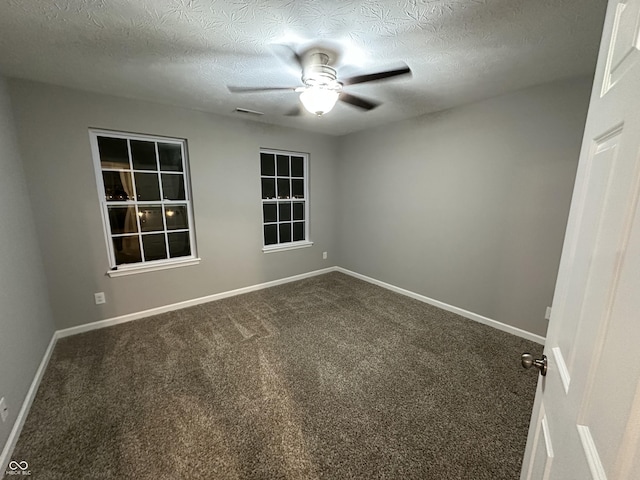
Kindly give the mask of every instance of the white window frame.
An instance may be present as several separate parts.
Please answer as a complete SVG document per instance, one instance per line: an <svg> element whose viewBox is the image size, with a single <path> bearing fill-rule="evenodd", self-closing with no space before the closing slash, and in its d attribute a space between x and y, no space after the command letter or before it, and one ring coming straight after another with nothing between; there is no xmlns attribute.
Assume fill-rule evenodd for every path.
<svg viewBox="0 0 640 480"><path fill-rule="evenodd" d="M310 239L309 196L309 154L307 153L265 148L260 148L259 153L261 212L261 232L263 245L262 250L265 253L271 253L309 247L314 244ZM278 225L280 221L272 222L265 222L264 215L264 205L272 203L278 204L285 202L297 202L304 202L305 240L280 243L265 245L264 227L268 224L274 224ZM274 178L277 187L277 179L282 177L278 177L277 172L277 155L286 155L290 157L294 156L303 158L303 175L304 195L304 199L285 198L287 199L266 199L262 198L262 178ZM262 154L273 154L276 158L274 167L276 168L274 176L262 176L261 160ZM283 178L293 178L290 171L289 176ZM277 208L277 214L279 217L279 208ZM279 237L279 228L278 230L278 239ZM293 216L291 222L293 224Z"/></svg>
<svg viewBox="0 0 640 480"><path fill-rule="evenodd" d="M98 129L89 129L90 141L103 224L109 267L107 275L114 277L198 264L201 259L197 256L192 198L188 156L186 140L176 138ZM107 201L102 172L107 171L119 171L119 169L103 169L101 163L98 144L98 137L107 137L180 145L181 149L185 196L185 200L168 200L162 198L162 182L159 177L159 186L161 194L161 199L156 201L128 200L115 203ZM142 261L135 263L117 265L112 237L119 235L112 235L108 207L117 205L130 206L137 206L141 204L164 206L174 204L187 205L187 212L188 228L180 231L188 231L191 255L174 258L169 258L157 260L144 260L144 253L139 218L135 218L138 223L138 232ZM132 175L137 172L144 173L150 173L146 171L133 169L130 142L128 142L129 158L129 169ZM163 214L163 231L165 235L173 231L167 228L166 221ZM156 160L158 163L158 152L156 147ZM158 173L162 172L158 164Z"/></svg>

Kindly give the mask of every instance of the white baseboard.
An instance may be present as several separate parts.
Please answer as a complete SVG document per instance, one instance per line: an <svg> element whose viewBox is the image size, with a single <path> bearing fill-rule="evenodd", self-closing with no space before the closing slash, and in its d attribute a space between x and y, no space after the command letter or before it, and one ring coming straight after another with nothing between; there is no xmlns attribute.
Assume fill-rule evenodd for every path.
<svg viewBox="0 0 640 480"><path fill-rule="evenodd" d="M544 337L529 332L445 303L373 278L339 267L335 266L263 283L176 303L150 309L60 330L56 332L57 338L61 338L132 321L139 319L201 304L292 282L335 271L343 273L440 308L503 331L535 342L544 345L545 341Z"/></svg>
<svg viewBox="0 0 640 480"><path fill-rule="evenodd" d="M58 337L56 332L54 332L33 379L30 386L9 436L0 456L0 478L3 475L10 461L10 457L17 442L34 399L52 353Z"/></svg>
<svg viewBox="0 0 640 480"><path fill-rule="evenodd" d="M103 328L147 317L181 309L251 292L304 279L323 274L335 271L337 267L329 267L329 268L318 270L246 287L198 298L141 311L112 318L81 325L57 331L58 338L61 338L89 331Z"/></svg>
<svg viewBox="0 0 640 480"><path fill-rule="evenodd" d="M448 311L508 333L524 338L542 345L545 343L545 338L527 331L500 322L489 318L433 299L422 295L381 281L337 266L335 270L354 277L382 287L395 292L415 299L442 309Z"/></svg>

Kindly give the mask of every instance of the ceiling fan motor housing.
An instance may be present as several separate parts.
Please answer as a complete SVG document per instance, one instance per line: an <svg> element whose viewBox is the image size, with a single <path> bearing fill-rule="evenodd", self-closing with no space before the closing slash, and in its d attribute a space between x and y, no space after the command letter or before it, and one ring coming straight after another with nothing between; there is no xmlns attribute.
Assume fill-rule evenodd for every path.
<svg viewBox="0 0 640 480"><path fill-rule="evenodd" d="M319 88L323 88L340 92L342 88L342 84L337 81L337 74L336 69L329 65L330 56L325 53L321 52L313 52L307 55L302 74L302 80L305 86Z"/></svg>

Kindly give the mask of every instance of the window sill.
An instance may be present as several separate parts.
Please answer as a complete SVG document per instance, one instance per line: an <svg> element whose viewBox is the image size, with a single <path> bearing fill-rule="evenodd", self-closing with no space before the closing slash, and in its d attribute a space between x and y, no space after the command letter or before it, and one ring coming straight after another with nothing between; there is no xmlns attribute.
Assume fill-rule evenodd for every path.
<svg viewBox="0 0 640 480"><path fill-rule="evenodd" d="M266 246L262 248L263 253L272 253L303 248L311 247L314 243L310 241L302 241L300 242L286 244L274 245Z"/></svg>
<svg viewBox="0 0 640 480"><path fill-rule="evenodd" d="M199 264L201 260L200 258L190 258L183 260L148 265L136 266L122 266L115 270L110 270L106 273L110 278L150 272L155 271L175 268Z"/></svg>

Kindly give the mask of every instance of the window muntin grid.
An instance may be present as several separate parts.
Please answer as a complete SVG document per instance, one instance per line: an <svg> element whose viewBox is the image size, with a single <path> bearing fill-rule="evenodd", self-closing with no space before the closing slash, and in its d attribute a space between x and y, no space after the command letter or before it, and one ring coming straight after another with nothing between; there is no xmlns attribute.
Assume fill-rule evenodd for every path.
<svg viewBox="0 0 640 480"><path fill-rule="evenodd" d="M110 263L112 269L132 266L160 264L195 258L195 244L192 209L190 196L186 144L185 140L103 131L91 131L91 140L101 202Z"/></svg>
<svg viewBox="0 0 640 480"><path fill-rule="evenodd" d="M279 246L291 246L308 241L308 155L303 153L266 150L262 149L260 153L261 183L263 228L263 244L265 248L271 248Z"/></svg>

